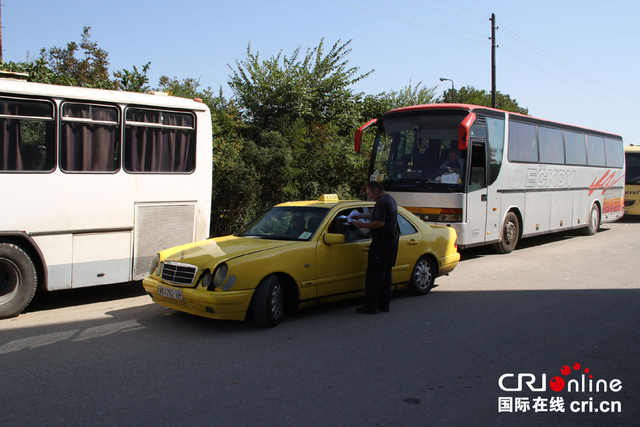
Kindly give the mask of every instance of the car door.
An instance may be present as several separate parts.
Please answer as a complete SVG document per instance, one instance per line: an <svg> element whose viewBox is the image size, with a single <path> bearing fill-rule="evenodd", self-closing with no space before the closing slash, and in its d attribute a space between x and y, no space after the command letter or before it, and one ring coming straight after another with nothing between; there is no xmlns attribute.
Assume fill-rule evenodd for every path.
<svg viewBox="0 0 640 427"><path fill-rule="evenodd" d="M371 241L370 235L367 230L358 229L340 217L348 216L352 211L356 210L361 213L368 212L368 208L364 206L355 206L337 211L319 238L316 253L317 297L322 298L346 298L364 290L368 251ZM328 233L345 235L345 242L337 244L327 244L323 236Z"/></svg>
<svg viewBox="0 0 640 427"><path fill-rule="evenodd" d="M420 243L423 237L416 227L404 216L398 212L398 225L400 233L397 258L393 268L393 284L409 282L411 276L411 272L420 255Z"/></svg>

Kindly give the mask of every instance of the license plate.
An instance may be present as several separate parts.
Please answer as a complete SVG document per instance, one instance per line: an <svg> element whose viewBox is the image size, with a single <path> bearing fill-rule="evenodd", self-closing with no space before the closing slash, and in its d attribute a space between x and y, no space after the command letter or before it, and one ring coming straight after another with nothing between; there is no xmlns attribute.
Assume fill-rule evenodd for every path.
<svg viewBox="0 0 640 427"><path fill-rule="evenodd" d="M183 295L181 290L177 290L160 286L159 285L158 290L160 295L164 297L179 300L183 300Z"/></svg>

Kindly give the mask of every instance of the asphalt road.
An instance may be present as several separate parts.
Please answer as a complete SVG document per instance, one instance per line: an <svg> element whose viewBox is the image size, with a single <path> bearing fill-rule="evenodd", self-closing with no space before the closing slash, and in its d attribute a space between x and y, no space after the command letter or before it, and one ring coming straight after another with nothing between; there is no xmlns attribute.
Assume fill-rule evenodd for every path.
<svg viewBox="0 0 640 427"><path fill-rule="evenodd" d="M361 315L354 313L363 300L354 300L302 310L290 316L275 329L261 329L249 322L214 321L177 312L152 304L139 283L39 295L23 316L0 321L0 426L492 426L587 426L636 425L640 415L640 355L638 256L640 252L640 222L628 219L604 226L596 236L585 237L572 233L527 239L510 255L493 255L486 247L463 252L463 261L450 276L437 279L437 287L425 297L395 296L389 314ZM534 391L525 384L516 392L518 374L532 374ZM558 375L568 383L560 392L551 391L549 381ZM568 376L561 375L562 366L572 367ZM556 411L560 397L565 412Z"/></svg>

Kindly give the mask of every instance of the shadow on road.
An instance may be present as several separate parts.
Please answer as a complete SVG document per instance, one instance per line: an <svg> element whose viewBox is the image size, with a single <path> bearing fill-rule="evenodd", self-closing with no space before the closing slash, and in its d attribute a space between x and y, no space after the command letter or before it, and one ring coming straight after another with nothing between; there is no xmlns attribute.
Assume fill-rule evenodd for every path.
<svg viewBox="0 0 640 427"><path fill-rule="evenodd" d="M27 313L54 309L77 306L81 305L129 298L144 295L145 292L140 281L117 284L91 287L86 288L63 290L49 292L45 291L38 291L30 304L24 312Z"/></svg>

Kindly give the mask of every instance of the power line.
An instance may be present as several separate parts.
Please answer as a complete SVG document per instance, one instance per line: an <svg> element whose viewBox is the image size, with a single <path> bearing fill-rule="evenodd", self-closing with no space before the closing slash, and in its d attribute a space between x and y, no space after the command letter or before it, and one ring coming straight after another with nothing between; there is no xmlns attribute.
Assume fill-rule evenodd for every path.
<svg viewBox="0 0 640 427"><path fill-rule="evenodd" d="M504 34L569 73L608 92L613 93L636 104L639 100L594 79L554 57L526 40L507 28L501 25ZM634 110L638 108L617 101L581 86L553 72L541 65L529 59L515 50L501 44L502 50L533 68L559 81L568 86L608 103ZM356 9L414 26L447 35L480 43L486 43L478 40L436 29L401 19L382 13L370 10L337 0L332 1ZM481 34L432 21L409 13L404 12L367 0L360 0L373 5L409 17L480 37L488 37ZM459 18L485 25L487 21L482 21L455 13L447 10L429 5L417 0L409 0L413 3ZM483 17L483 15L448 2L443 0L435 0L449 7L457 9L469 14Z"/></svg>
<svg viewBox="0 0 640 427"><path fill-rule="evenodd" d="M583 80L607 90L615 93L620 96L636 103L638 102L638 99L630 96L596 80L557 59L506 28L502 28L506 35L512 38L519 43L551 62Z"/></svg>
<svg viewBox="0 0 640 427"><path fill-rule="evenodd" d="M528 59L501 43L500 47L507 53L532 67L565 84L571 87L587 94L608 103L636 111L640 111L637 107L618 102L576 84L556 74Z"/></svg>
<svg viewBox="0 0 640 427"><path fill-rule="evenodd" d="M417 19L434 24L442 26L448 28L467 33L484 38L487 35L483 34L475 33L470 31L455 27L443 24L433 21L414 15L394 9L368 0L360 0L362 1L397 13Z"/></svg>
<svg viewBox="0 0 640 427"><path fill-rule="evenodd" d="M486 23L484 22L453 13L442 9L431 6L416 0L409 0L414 3L419 4L425 7L439 11L447 14L465 19L485 25ZM480 16L483 16L473 12L471 12L459 7L443 1L438 0L440 2L456 8L464 11L470 13Z"/></svg>
<svg viewBox="0 0 640 427"><path fill-rule="evenodd" d="M356 6L351 4L336 0L331 0L332 2L337 3L356 9L363 11L397 21L417 27L440 33L459 38L479 43L486 43L475 39L455 34L425 26L401 19L388 15L370 10Z"/></svg>

